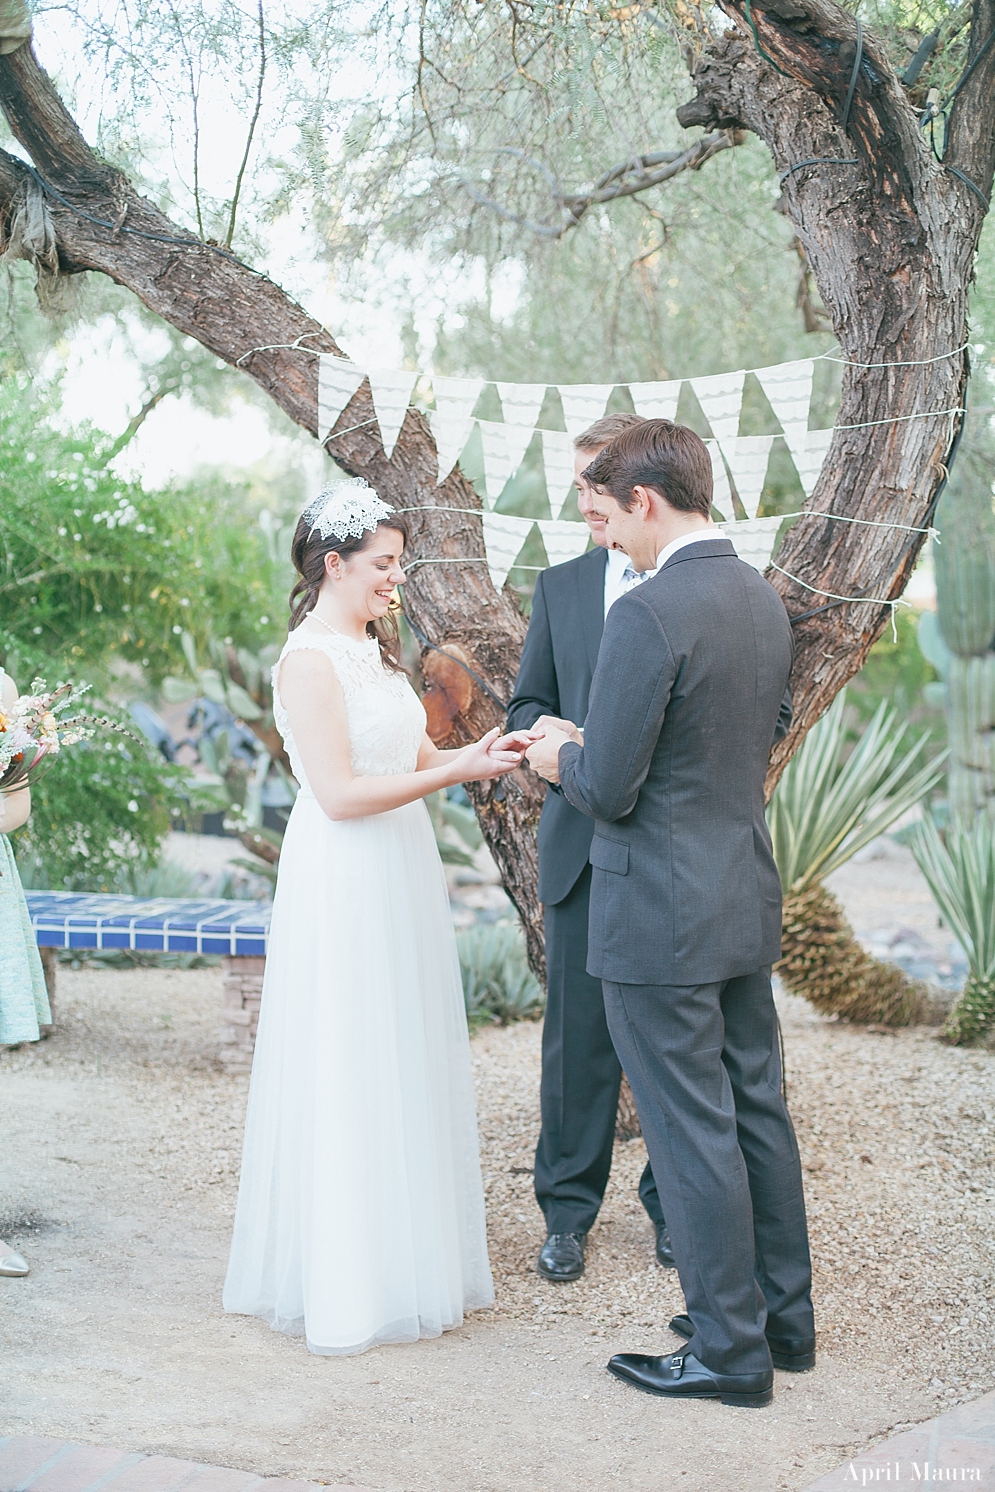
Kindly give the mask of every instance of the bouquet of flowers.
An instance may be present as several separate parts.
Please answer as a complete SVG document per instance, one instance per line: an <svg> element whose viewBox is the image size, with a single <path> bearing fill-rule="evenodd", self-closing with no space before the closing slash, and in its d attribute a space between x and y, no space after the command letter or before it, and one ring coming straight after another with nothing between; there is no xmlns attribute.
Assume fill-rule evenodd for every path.
<svg viewBox="0 0 995 1492"><path fill-rule="evenodd" d="M8 793L31 785L62 748L93 736L99 726L131 737L130 733L106 717L78 714L66 715L89 689L89 685L60 684L49 692L45 679L35 678L30 687L30 692L19 697L9 710L0 709L0 792Z"/></svg>

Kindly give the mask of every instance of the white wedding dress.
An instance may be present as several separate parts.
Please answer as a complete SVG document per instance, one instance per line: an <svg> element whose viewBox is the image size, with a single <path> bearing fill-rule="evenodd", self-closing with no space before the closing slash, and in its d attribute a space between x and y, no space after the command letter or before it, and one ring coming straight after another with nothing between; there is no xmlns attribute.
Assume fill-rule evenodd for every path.
<svg viewBox="0 0 995 1492"><path fill-rule="evenodd" d="M274 714L300 785L280 859L247 1114L240 1186L223 1302L225 1311L262 1317L276 1329L304 1335L312 1353L356 1354L380 1343L412 1342L460 1325L464 1312L493 1303L465 1009L446 884L426 805L422 801L364 818L333 822L324 814L306 780L277 686L280 664L292 649L316 648L332 660L346 700L353 770L362 776L413 772L425 728L425 711L405 676L384 668L377 643L298 630L290 634L274 672Z"/></svg>

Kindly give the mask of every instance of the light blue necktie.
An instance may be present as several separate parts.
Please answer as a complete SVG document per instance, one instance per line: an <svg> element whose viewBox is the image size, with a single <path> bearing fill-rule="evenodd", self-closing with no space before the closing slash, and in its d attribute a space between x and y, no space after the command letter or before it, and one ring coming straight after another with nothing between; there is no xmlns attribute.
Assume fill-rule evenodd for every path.
<svg viewBox="0 0 995 1492"><path fill-rule="evenodd" d="M640 572L636 572L630 562L626 567L623 573L622 580L622 594L626 593L645 581L650 572L646 571Z"/></svg>

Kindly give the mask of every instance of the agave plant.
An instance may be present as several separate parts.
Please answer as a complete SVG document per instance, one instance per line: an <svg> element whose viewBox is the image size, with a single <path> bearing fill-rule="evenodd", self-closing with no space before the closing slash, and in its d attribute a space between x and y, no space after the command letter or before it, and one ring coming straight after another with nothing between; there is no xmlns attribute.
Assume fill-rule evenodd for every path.
<svg viewBox="0 0 995 1492"><path fill-rule="evenodd" d="M468 1020L472 1028L487 1023L507 1024L515 1020L539 1018L543 1010L544 998L542 989L529 967L521 929L517 922L498 922L473 926L457 933L457 944Z"/></svg>
<svg viewBox="0 0 995 1492"><path fill-rule="evenodd" d="M907 841L940 910L965 954L968 962L968 977L963 990L945 1024L943 1035L954 1044L967 1044L988 1034L995 1025L995 837L988 819L980 816L970 829L954 824L941 834L932 818L927 816L912 827Z"/></svg>
<svg viewBox="0 0 995 1492"><path fill-rule="evenodd" d="M853 1020L901 1025L933 1015L933 1002L925 986L893 966L872 958L860 947L838 901L823 884L825 878L914 806L941 777L943 757L923 761L924 738L911 739L895 708L882 703L849 756L844 761L846 692L842 690L829 710L808 735L783 774L767 812L776 862L785 892L782 953L777 969L784 983L822 1011Z"/></svg>

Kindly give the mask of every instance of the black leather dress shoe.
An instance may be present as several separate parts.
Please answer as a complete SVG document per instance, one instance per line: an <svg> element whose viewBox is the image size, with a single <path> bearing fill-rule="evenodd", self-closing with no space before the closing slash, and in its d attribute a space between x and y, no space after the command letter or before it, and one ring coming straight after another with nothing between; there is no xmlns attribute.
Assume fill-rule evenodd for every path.
<svg viewBox="0 0 995 1492"><path fill-rule="evenodd" d="M617 1354L607 1364L609 1372L643 1391L676 1399L699 1398L718 1398L722 1404L739 1407L758 1408L768 1406L773 1401L773 1373L769 1371L745 1375L720 1375L709 1370L692 1355L652 1356L637 1354Z"/></svg>
<svg viewBox="0 0 995 1492"><path fill-rule="evenodd" d="M567 1282L577 1279L583 1274L585 1266L584 1251L586 1233L549 1234L539 1254L537 1268L539 1273L553 1282Z"/></svg>
<svg viewBox="0 0 995 1492"><path fill-rule="evenodd" d="M767 1340L774 1368L791 1372L803 1372L814 1368L816 1359L816 1344L814 1338L798 1339L777 1338L768 1333ZM688 1340L694 1335L694 1326L689 1316L682 1314L674 1317L669 1324L671 1330Z"/></svg>
<svg viewBox="0 0 995 1492"><path fill-rule="evenodd" d="M655 1250L657 1262L662 1266L668 1268L676 1268L676 1263L666 1222L662 1221L654 1224L656 1233L656 1246Z"/></svg>

